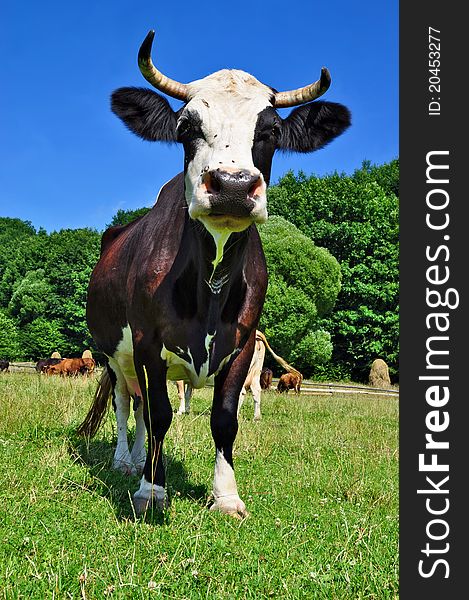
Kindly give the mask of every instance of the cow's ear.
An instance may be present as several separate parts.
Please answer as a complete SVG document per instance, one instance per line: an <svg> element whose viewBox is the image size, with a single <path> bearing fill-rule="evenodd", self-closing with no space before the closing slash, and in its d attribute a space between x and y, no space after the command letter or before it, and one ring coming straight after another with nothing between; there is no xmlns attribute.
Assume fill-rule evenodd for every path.
<svg viewBox="0 0 469 600"><path fill-rule="evenodd" d="M308 153L319 149L334 139L349 127L351 123L351 113L344 105L328 102L313 102L298 107L291 112L287 118L282 120L282 131L277 147L282 150Z"/></svg>
<svg viewBox="0 0 469 600"><path fill-rule="evenodd" d="M111 97L111 109L125 124L131 131L145 140L171 142L176 141L176 128L177 118L175 113L165 98L147 88L125 87L115 90Z"/></svg>

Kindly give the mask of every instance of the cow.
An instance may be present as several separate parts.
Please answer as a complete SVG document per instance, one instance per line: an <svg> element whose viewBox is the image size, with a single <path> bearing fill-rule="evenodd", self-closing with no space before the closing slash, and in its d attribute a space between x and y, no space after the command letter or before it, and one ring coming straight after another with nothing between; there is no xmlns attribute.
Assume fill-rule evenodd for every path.
<svg viewBox="0 0 469 600"><path fill-rule="evenodd" d="M81 374L91 375L95 368L95 361L91 358L65 358L56 364L52 364L46 367L44 371L47 375L60 375L64 376L68 375L71 376Z"/></svg>
<svg viewBox="0 0 469 600"><path fill-rule="evenodd" d="M9 364L10 364L8 360L2 360L4 359L0 360L0 372L8 371L9 369Z"/></svg>
<svg viewBox="0 0 469 600"><path fill-rule="evenodd" d="M284 359L276 354L269 345L265 336L261 331L256 330L256 342L248 372L239 396L237 415L239 419L239 414L248 389L250 389L252 393L254 401L254 420L260 420L261 416L260 404L261 398L261 390L266 389L270 386L272 379L272 372L269 368L265 370L270 374L270 381L265 389L262 386L261 377L263 369L266 347L277 362L286 369L293 372L298 372L294 368L289 365ZM193 391L191 384L181 380L176 382L178 390L178 395L180 402L179 408L176 414L188 414L190 411L190 402Z"/></svg>
<svg viewBox="0 0 469 600"><path fill-rule="evenodd" d="M163 509L168 505L162 447L173 416L166 381L187 380L195 388L202 388L213 375L214 389L210 422L215 451L212 509L241 518L246 515L246 506L239 496L234 471L232 450L237 431L237 404L254 351L256 331L267 289L267 273L265 259L256 225L267 220L266 189L269 183L274 150L309 152L319 149L343 132L351 124L348 108L332 102L313 102L330 86L330 73L323 67L319 81L297 90L278 92L241 70L222 70L185 85L159 72L150 58L155 31L150 31L139 50L138 62L141 73L156 90L183 102L175 111L164 96L146 88L125 87L112 92L111 109L129 129L143 140L180 143L184 152L184 170L163 186L151 211L125 226L114 226L103 233L100 257L90 277L87 302L87 323L97 347L108 359L95 399L78 432L83 435L93 436L107 406L109 389L115 407L118 437L113 466L127 473L142 472L139 488L132 497L137 516L151 507ZM136 437L131 453L128 448L127 429L131 396L135 399ZM285 119L278 114L277 108L296 107ZM147 433L148 447L145 453L144 429Z"/></svg>
<svg viewBox="0 0 469 600"><path fill-rule="evenodd" d="M260 386L262 390L270 390L272 384L273 374L272 370L266 367L264 367L261 372L260 377Z"/></svg>
<svg viewBox="0 0 469 600"><path fill-rule="evenodd" d="M280 378L277 385L277 391L280 393L288 393L288 389L294 389L295 393L299 394L303 377L300 373L283 373Z"/></svg>
<svg viewBox="0 0 469 600"><path fill-rule="evenodd" d="M35 366L35 370L39 373L44 373L49 366L58 364L64 359L60 358L48 358L46 359L39 359L36 364Z"/></svg>

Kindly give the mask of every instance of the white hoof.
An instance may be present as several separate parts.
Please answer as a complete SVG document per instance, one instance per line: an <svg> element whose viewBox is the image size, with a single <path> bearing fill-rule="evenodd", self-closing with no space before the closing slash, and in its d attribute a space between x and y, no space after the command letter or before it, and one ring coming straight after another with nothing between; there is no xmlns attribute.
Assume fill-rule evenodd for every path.
<svg viewBox="0 0 469 600"><path fill-rule="evenodd" d="M249 516L249 514L246 509L244 502L240 499L238 495L229 495L215 498L214 502L210 508L211 511L218 511L229 515L234 517L238 519L243 519Z"/></svg>
<svg viewBox="0 0 469 600"><path fill-rule="evenodd" d="M139 516L150 509L154 509L163 510L169 506L169 501L164 487L158 485L154 485L146 481L144 477L142 477L139 490L136 491L133 497L133 503L136 515Z"/></svg>
<svg viewBox="0 0 469 600"><path fill-rule="evenodd" d="M162 511L169 507L169 501L167 497L160 499L155 497L151 498L142 498L133 496L133 504L135 511L136 516L138 517L150 510L155 509Z"/></svg>

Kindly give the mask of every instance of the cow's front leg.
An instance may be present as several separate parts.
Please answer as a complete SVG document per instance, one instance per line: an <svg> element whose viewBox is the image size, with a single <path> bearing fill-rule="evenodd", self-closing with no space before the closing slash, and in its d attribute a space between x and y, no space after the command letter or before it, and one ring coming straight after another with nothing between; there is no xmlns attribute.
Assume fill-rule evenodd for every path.
<svg viewBox="0 0 469 600"><path fill-rule="evenodd" d="M166 365L159 357L152 360L146 356L141 362L136 364L143 396L143 416L147 432L148 442L147 454L139 489L134 493L133 500L135 511L138 516L150 507L162 509L167 506L167 499L165 489L166 480L163 459L163 441L172 419L172 408L169 400L166 383Z"/></svg>
<svg viewBox="0 0 469 600"><path fill-rule="evenodd" d="M211 428L216 451L213 487L214 504L210 508L242 519L248 515L245 505L239 496L235 478L232 453L234 442L238 428L237 411L240 393L248 371L254 347L255 335L255 330L249 341L230 367L220 373L215 379L214 396L211 417Z"/></svg>

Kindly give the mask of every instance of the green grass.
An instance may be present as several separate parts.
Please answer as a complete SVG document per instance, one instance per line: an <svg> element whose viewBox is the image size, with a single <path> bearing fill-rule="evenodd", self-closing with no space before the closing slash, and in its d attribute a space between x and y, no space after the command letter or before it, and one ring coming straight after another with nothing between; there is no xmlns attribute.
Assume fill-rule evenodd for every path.
<svg viewBox="0 0 469 600"><path fill-rule="evenodd" d="M396 599L398 595L398 403L396 398L357 396L280 396L273 392L263 393L261 422L253 422L250 396L243 406L234 454L238 488L251 516L242 522L206 509L213 473L214 452L209 425L211 389L195 392L192 415L175 417L165 442L170 508L163 514L156 512L136 521L129 498L138 486L138 477L128 478L110 470L115 440L115 422L113 414L89 446L73 433L90 404L96 382L11 373L0 375L0 598L71 598L264 599ZM178 407L174 384L169 384L173 406Z"/></svg>

